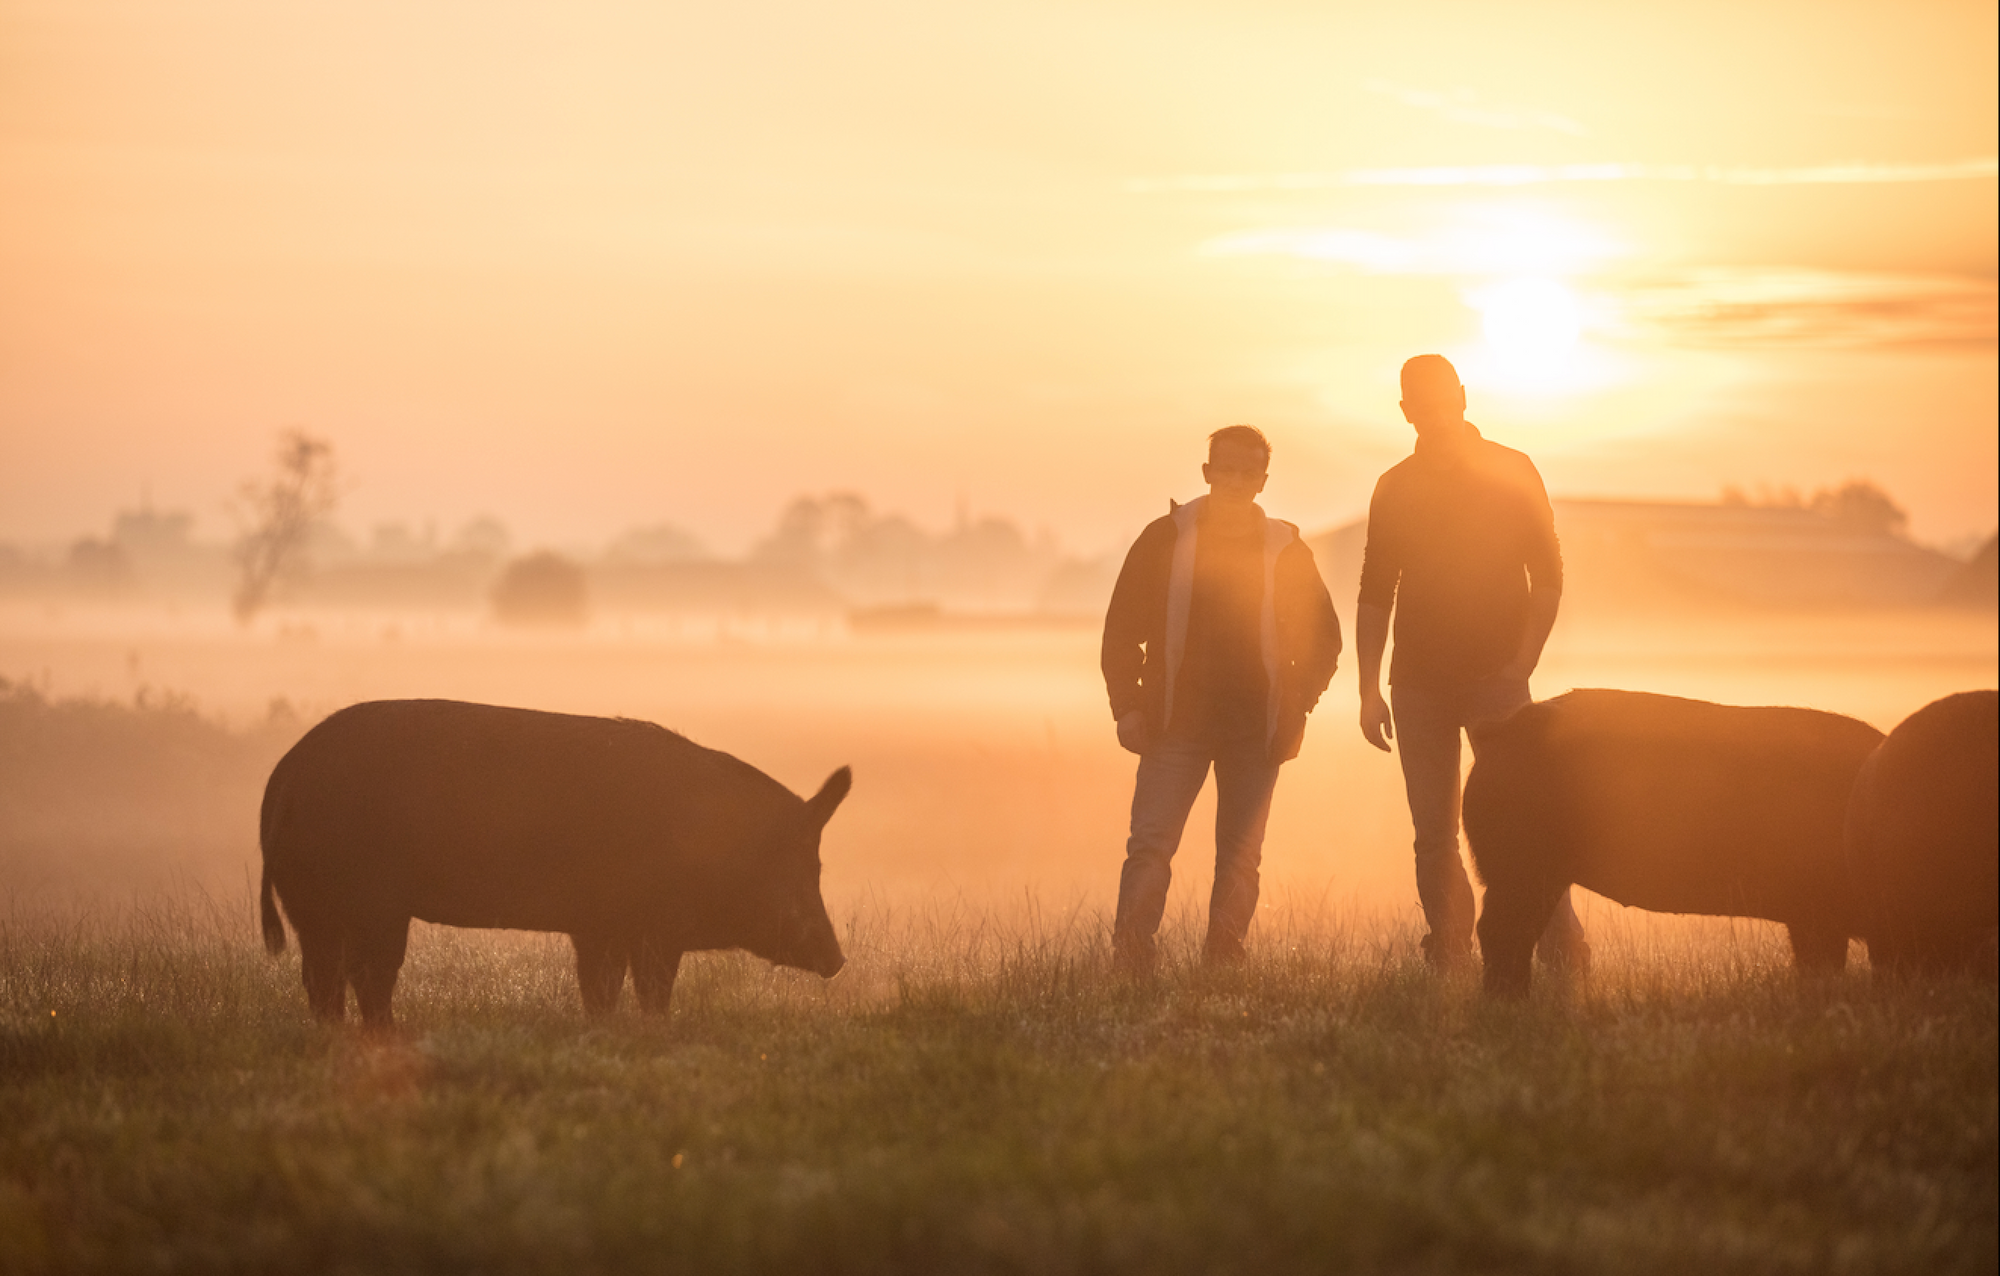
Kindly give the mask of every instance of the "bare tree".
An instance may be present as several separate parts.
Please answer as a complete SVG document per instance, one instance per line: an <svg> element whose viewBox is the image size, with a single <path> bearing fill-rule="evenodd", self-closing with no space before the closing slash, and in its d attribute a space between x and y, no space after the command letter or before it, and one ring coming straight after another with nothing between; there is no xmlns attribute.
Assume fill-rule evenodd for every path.
<svg viewBox="0 0 2000 1276"><path fill-rule="evenodd" d="M275 473L266 481L246 481L239 490L238 518L244 528L235 548L240 575L232 602L238 624L248 624L266 604L274 587L301 569L313 525L332 512L338 499L332 444L295 428L282 432L275 456Z"/></svg>

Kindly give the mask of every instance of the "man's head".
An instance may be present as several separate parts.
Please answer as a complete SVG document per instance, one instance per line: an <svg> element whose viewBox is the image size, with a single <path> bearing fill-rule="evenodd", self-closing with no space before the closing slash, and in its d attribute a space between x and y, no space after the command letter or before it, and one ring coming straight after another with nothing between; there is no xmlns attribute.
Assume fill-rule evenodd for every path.
<svg viewBox="0 0 2000 1276"><path fill-rule="evenodd" d="M1225 505L1250 505L1265 486L1271 450L1269 442L1259 430L1250 425L1231 425L1215 431L1209 437L1209 458L1202 468L1203 479L1209 483L1211 499Z"/></svg>
<svg viewBox="0 0 2000 1276"><path fill-rule="evenodd" d="M1445 357L1435 354L1424 354L1409 359L1401 368L1401 408L1405 417L1421 437L1436 428L1448 429L1463 423L1466 404L1465 392L1454 367Z"/></svg>

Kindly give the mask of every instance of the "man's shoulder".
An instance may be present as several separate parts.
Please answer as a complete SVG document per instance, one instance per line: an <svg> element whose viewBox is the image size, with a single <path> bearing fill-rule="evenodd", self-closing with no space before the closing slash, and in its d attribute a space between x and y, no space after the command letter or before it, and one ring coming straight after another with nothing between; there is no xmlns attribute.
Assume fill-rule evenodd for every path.
<svg viewBox="0 0 2000 1276"><path fill-rule="evenodd" d="M1525 452L1512 448L1488 438L1483 437L1476 443L1484 459L1490 464L1519 471L1536 472L1532 460Z"/></svg>
<svg viewBox="0 0 2000 1276"><path fill-rule="evenodd" d="M1135 544L1153 540L1172 540L1178 536L1178 526L1172 513L1158 517L1146 524L1135 540Z"/></svg>
<svg viewBox="0 0 2000 1276"><path fill-rule="evenodd" d="M1413 453L1382 472L1376 481L1376 493L1392 493L1410 484L1419 474L1419 457Z"/></svg>
<svg viewBox="0 0 2000 1276"><path fill-rule="evenodd" d="M1378 480L1378 483L1404 480L1416 472L1420 464L1420 457L1414 451L1384 471Z"/></svg>
<svg viewBox="0 0 2000 1276"><path fill-rule="evenodd" d="M1152 520L1140 532L1133 541L1127 557L1140 557L1165 551L1178 537L1178 529L1173 516L1169 514Z"/></svg>

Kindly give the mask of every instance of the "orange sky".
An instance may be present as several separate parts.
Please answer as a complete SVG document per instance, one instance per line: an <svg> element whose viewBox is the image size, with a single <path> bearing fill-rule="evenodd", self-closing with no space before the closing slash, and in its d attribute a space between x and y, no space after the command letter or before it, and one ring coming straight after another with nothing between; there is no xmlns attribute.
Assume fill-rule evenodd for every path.
<svg viewBox="0 0 2000 1276"><path fill-rule="evenodd" d="M1423 349L1459 357L1487 432L1531 450L1557 493L1710 497L1724 484L1810 486L1870 475L1911 508L1917 535L1948 542L1995 526L1996 25L1992 4L1389 5L1100 3L663 5L95 3L0 3L0 539L48 540L97 529L144 490L224 535L223 502L287 424L333 438L351 482L346 523L501 515L524 541L588 546L638 522L677 521L726 551L746 545L794 492L848 486L935 525L963 501L1052 528L1081 551L1118 547L1169 497L1194 493L1201 435L1232 420L1263 424L1279 445L1267 507L1314 527L1353 515L1409 437L1393 406L1396 364Z"/></svg>

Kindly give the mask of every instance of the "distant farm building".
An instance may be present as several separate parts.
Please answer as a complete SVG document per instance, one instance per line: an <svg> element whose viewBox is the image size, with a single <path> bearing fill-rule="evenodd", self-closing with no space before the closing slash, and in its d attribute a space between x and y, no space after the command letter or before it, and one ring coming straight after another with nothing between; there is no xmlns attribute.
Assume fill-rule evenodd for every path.
<svg viewBox="0 0 2000 1276"><path fill-rule="evenodd" d="M1553 502L1566 568L1565 606L1593 610L1786 608L1791 609L1886 608L1981 604L1983 579L1992 577L1991 563L1967 563L1919 545L1890 530L1860 527L1809 508L1759 506L1739 503L1690 503L1560 499ZM1343 612L1353 604L1366 538L1365 519L1310 538L1322 572ZM1992 585L1984 584L1983 605L1992 606Z"/></svg>

